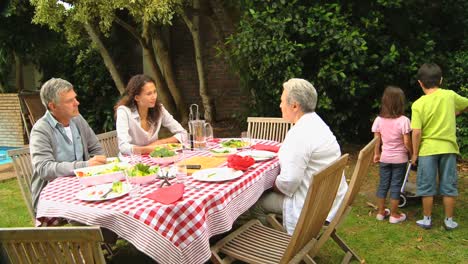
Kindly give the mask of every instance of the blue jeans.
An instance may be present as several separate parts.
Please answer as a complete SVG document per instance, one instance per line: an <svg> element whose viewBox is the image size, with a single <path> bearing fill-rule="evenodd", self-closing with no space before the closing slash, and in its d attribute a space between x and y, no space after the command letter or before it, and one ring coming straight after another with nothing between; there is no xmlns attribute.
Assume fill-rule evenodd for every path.
<svg viewBox="0 0 468 264"><path fill-rule="evenodd" d="M399 199L401 189L406 171L407 163L396 163L398 164L380 162L380 180L378 188L376 195L379 198L386 198L389 188L390 190L390 198L395 200Z"/></svg>
<svg viewBox="0 0 468 264"><path fill-rule="evenodd" d="M437 154L439 155L423 156L419 156L418 159L417 182L417 196L433 196L437 194L437 174L439 174L439 193L444 196L458 196L458 192L457 188L458 180L456 164L456 154Z"/></svg>

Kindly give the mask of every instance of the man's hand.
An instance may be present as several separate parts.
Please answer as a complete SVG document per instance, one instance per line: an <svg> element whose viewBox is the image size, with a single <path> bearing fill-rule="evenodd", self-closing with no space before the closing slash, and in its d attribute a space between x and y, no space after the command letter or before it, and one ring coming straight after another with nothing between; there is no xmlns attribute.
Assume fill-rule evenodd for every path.
<svg viewBox="0 0 468 264"><path fill-rule="evenodd" d="M90 166L94 166L106 164L106 156L102 155L97 155L88 160L88 165Z"/></svg>
<svg viewBox="0 0 468 264"><path fill-rule="evenodd" d="M412 166L416 166L418 157L416 153L416 156L414 153L411 158L411 162Z"/></svg>

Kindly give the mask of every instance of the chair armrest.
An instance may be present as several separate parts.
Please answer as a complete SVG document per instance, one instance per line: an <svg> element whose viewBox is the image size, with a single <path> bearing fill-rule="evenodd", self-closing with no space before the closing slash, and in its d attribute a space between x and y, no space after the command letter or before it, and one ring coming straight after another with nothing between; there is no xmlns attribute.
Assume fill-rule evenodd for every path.
<svg viewBox="0 0 468 264"><path fill-rule="evenodd" d="M281 223L278 221L277 216L276 214L268 214L266 218L267 222L271 225L272 228L277 230L280 231L286 232Z"/></svg>

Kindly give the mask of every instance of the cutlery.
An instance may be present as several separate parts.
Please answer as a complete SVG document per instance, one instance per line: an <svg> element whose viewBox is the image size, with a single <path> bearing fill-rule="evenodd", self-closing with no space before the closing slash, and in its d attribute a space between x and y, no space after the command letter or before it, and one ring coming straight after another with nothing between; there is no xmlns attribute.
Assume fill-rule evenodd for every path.
<svg viewBox="0 0 468 264"><path fill-rule="evenodd" d="M109 193L110 194L112 192L112 188L113 187L109 188L109 190L101 196L101 198L105 199Z"/></svg>

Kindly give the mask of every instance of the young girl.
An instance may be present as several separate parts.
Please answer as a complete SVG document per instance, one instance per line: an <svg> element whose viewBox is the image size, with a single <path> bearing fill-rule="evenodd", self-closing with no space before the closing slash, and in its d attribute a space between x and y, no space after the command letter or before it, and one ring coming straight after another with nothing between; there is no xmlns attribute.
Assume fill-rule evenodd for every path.
<svg viewBox="0 0 468 264"><path fill-rule="evenodd" d="M141 153L145 154L151 152L156 145L168 143L182 142L187 133L183 127L173 117L157 100L157 95L155 83L151 78L143 74L139 74L132 77L129 81L126 88L126 95L119 101L115 107L116 111L116 128L120 151L122 154ZM161 139L157 136L162 125L165 127L174 135L170 137Z"/></svg>
<svg viewBox="0 0 468 264"><path fill-rule="evenodd" d="M377 220L383 220L390 215L389 223L398 223L403 222L406 218L406 214L398 212L398 206L401 187L403 182L409 157L412 150L410 132L411 132L410 121L404 114L404 110L405 98L404 93L399 87L388 86L385 90L382 99L380 115L374 121L372 128L374 135L378 140L375 148L374 157L374 162L380 162L380 180L377 192L378 209ZM390 188L390 210L385 208L385 199ZM379 150L382 144L382 152Z"/></svg>

